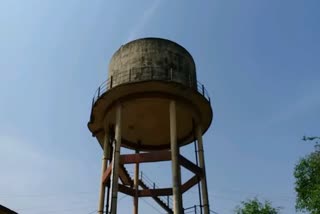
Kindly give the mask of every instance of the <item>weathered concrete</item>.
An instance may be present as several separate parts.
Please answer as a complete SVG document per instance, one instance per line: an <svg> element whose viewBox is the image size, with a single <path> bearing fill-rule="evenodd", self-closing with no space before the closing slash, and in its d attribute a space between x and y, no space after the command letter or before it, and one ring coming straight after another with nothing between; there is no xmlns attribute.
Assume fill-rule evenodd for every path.
<svg viewBox="0 0 320 214"><path fill-rule="evenodd" d="M153 38L146 38L130 42L122 46L113 56L110 62L109 69L109 77L107 82L102 85L97 92L96 102L94 102L88 126L93 135L96 136L100 144L103 145L103 137L100 133L104 128L104 121L108 121L109 124L115 124L115 103L121 101L124 107L122 114L124 119L122 130L122 145L128 148L143 151L166 149L170 149L170 132L168 125L169 112L167 110L171 99L176 100L177 118L177 140L179 146L185 145L193 141L193 119L198 118L201 123L202 131L205 132L210 125L213 116L209 97L206 96L204 87L197 87L196 70L194 61L192 57L186 49L174 42L165 39ZM140 140L141 144L136 143Z"/></svg>
<svg viewBox="0 0 320 214"><path fill-rule="evenodd" d="M109 67L109 80L112 76L112 83L110 82L111 87L129 82L149 80L170 80L191 87L196 87L196 72L194 60L190 54L181 46L171 41L157 38L146 38L133 41L122 46L112 57Z"/></svg>
<svg viewBox="0 0 320 214"><path fill-rule="evenodd" d="M198 123L196 130L197 139L198 143L199 164L200 168L202 168L204 175L201 179L201 189L203 202L203 206L204 214L209 214L210 209L209 208L208 190L207 185L206 174L205 163L204 154L203 143L201 126Z"/></svg>
<svg viewBox="0 0 320 214"><path fill-rule="evenodd" d="M91 116L88 126L93 135L96 136L101 146L105 143L104 132L110 127L109 138L114 140L112 159L107 152L104 156L112 160L112 164L103 180L109 179L110 185L108 199L107 214L117 214L118 191L134 197L133 213L138 214L138 197L152 196L168 213L183 214L183 199L182 194L198 182L201 183L204 206L203 210L205 214L209 213L209 204L204 161L202 134L209 128L213 115L209 98L203 86L198 87L195 64L190 54L181 46L169 40L153 38L146 38L133 41L121 47L113 56L109 66L109 76L108 81L103 83L99 88L93 100ZM165 150L170 151L170 157L159 156L148 159L156 162L160 158L172 161L172 188L163 188L151 190L139 190L139 164L143 162L136 161L134 184L128 177L122 167L119 156L121 147L125 147L139 151L156 151ZM200 167L184 159L179 153L180 147L194 141L194 125L196 125L196 133L198 144ZM181 173L180 164L196 174L181 186ZM156 195L173 195L173 207L169 207L160 202ZM104 186L102 186L100 195L99 212L103 211ZM204 178L202 178L201 166L204 172ZM119 175L123 183L119 184ZM103 151L111 151L111 148ZM103 165L103 171L107 167ZM202 180L198 180L198 175Z"/></svg>
<svg viewBox="0 0 320 214"><path fill-rule="evenodd" d="M139 163L137 163L135 164L134 179L134 187L135 191L134 200L134 208L133 212L134 214L138 214L139 206L138 208L139 204L139 197L138 193L139 189ZM139 152L140 151L136 150L136 154L139 154Z"/></svg>
<svg viewBox="0 0 320 214"><path fill-rule="evenodd" d="M117 213L117 209L118 189L119 169L120 154L121 144L122 114L122 108L121 104L118 104L116 108L116 114L115 135L115 139L113 151L113 165L112 169L111 190L111 206L109 212L111 214L115 214Z"/></svg>
<svg viewBox="0 0 320 214"><path fill-rule="evenodd" d="M103 177L104 173L108 166L108 158L107 158L109 151L109 136L107 131L106 130L104 137L103 153L102 164L101 178L100 191L99 197L98 212L99 214L103 214L104 212L105 192L105 185L103 181Z"/></svg>
<svg viewBox="0 0 320 214"><path fill-rule="evenodd" d="M181 182L181 171L179 161L179 148L177 142L177 133L176 112L176 103L173 99L170 103L169 109L170 115L170 128L171 148L172 170L172 179L173 201L173 209L174 213L182 213L182 203Z"/></svg>

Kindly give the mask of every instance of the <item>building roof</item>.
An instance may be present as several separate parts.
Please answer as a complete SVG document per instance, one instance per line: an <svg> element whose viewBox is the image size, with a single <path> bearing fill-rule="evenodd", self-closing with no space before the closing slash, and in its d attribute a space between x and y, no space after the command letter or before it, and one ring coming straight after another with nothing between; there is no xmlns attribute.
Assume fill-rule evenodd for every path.
<svg viewBox="0 0 320 214"><path fill-rule="evenodd" d="M0 214L18 214L18 213L12 210L11 210L8 208L1 205L0 206Z"/></svg>

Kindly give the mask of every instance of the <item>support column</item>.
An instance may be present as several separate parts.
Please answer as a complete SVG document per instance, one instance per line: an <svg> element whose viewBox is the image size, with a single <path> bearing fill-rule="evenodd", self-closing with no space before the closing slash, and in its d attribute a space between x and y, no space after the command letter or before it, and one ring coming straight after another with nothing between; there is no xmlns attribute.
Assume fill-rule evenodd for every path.
<svg viewBox="0 0 320 214"><path fill-rule="evenodd" d="M118 104L116 111L116 117L115 132L115 136L113 152L113 162L111 180L111 201L110 205L111 205L108 212L111 214L116 214L117 212L117 206L118 188L119 168L120 155L121 141L121 120L122 122L121 116L121 112L122 108L121 104Z"/></svg>
<svg viewBox="0 0 320 214"><path fill-rule="evenodd" d="M202 168L203 172L203 177L201 180L202 199L203 199L204 214L209 214L210 209L209 208L208 191L207 187L206 174L205 166L204 153L203 147L202 130L200 124L197 124L196 132L197 136L198 145L199 163L200 168Z"/></svg>
<svg viewBox="0 0 320 214"><path fill-rule="evenodd" d="M132 213L137 214L138 214L138 204L139 200L138 196L139 180L139 163L137 163L135 164L134 179L134 188L135 192L134 201L134 212ZM136 150L136 154L139 154L139 152L140 151Z"/></svg>
<svg viewBox="0 0 320 214"><path fill-rule="evenodd" d="M179 162L178 158L179 152L179 148L177 142L177 137L176 116L176 102L172 100L170 103L169 109L170 113L170 137L171 149L172 169L172 173L173 193L173 208L174 214L179 214L183 213L182 206L181 182L181 175Z"/></svg>
<svg viewBox="0 0 320 214"><path fill-rule="evenodd" d="M99 197L98 212L99 214L103 214L104 210L105 194L105 186L103 182L103 175L106 169L107 169L108 161L109 143L109 134L106 128L105 133L103 147L103 155L102 162L101 177L100 192Z"/></svg>

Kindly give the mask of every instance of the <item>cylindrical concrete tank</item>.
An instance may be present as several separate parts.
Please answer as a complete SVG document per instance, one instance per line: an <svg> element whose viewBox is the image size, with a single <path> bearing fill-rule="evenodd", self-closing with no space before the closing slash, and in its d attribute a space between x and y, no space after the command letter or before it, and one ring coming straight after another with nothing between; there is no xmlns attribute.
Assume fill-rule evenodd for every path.
<svg viewBox="0 0 320 214"><path fill-rule="evenodd" d="M115 106L121 102L123 111L122 114L122 145L132 149L145 150L170 149L169 113L169 104L171 100L175 100L177 112L176 116L177 122L177 137L179 146L184 145L193 141L194 131L194 123L200 124L204 133L210 125L213 116L209 97L203 85L197 82L195 64L193 58L186 49L174 42L168 40L156 38L145 38L130 42L122 46L113 56L109 65L109 70L108 79L97 90L93 100L90 120L88 126L93 135L97 137L101 145L104 133L107 128L115 123Z"/></svg>
<svg viewBox="0 0 320 214"><path fill-rule="evenodd" d="M121 47L112 57L109 68L109 78L113 77L113 86L129 82L153 80L168 80L180 83L188 87L196 87L197 82L196 77L196 71L195 64L192 57L188 52L188 51L181 46L171 41L161 39L147 38L133 41Z"/></svg>

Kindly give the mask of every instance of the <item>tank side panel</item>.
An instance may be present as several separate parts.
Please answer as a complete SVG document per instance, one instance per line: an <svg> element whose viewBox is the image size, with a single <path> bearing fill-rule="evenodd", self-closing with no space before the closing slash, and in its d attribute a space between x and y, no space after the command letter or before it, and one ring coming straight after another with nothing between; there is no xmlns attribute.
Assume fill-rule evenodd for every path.
<svg viewBox="0 0 320 214"><path fill-rule="evenodd" d="M157 80L174 81L190 87L196 87L196 74L194 61L188 52L183 48L175 43L166 40L158 39L141 39L127 44L121 47L112 57L109 67L109 80L112 76L112 87L123 83L150 80Z"/></svg>

